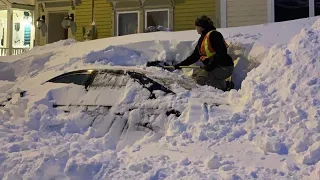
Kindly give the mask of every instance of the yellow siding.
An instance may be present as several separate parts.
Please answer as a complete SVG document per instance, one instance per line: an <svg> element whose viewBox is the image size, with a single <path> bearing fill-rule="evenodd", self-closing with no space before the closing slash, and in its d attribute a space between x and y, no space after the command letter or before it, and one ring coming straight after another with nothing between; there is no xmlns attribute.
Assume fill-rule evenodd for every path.
<svg viewBox="0 0 320 180"><path fill-rule="evenodd" d="M93 1L89 0L83 0L81 4L80 5L76 7L75 16L75 20L77 24L76 40L81 41L83 40L82 29L82 27L85 27L91 23L91 8L92 4L90 3Z"/></svg>
<svg viewBox="0 0 320 180"><path fill-rule="evenodd" d="M201 16L202 15L206 15L210 17L213 21L216 26L215 18L216 20L216 13L215 0L185 0L180 2L176 0L176 4L174 12L174 31L188 30L192 30L195 29L194 22L196 18Z"/></svg>
<svg viewBox="0 0 320 180"><path fill-rule="evenodd" d="M107 0L94 0L95 4L94 15L95 21L97 28L97 38L103 38L110 37L112 34L112 8L110 4L105 1ZM82 27L87 27L91 22L91 12L92 0L83 0L81 5L80 3L80 5L76 7L75 19L77 23L77 29L76 38L78 41L82 41L83 39L82 31Z"/></svg>
<svg viewBox="0 0 320 180"><path fill-rule="evenodd" d="M112 21L113 23L112 16L112 8L110 4L105 1L107 0L95 0L95 21L97 25L98 37L99 38L104 38L112 36Z"/></svg>
<svg viewBox="0 0 320 180"><path fill-rule="evenodd" d="M215 1L216 3L215 5L216 9L216 13L215 24L217 28L220 28L221 26L221 7L220 9L221 5L221 0L217 0Z"/></svg>
<svg viewBox="0 0 320 180"><path fill-rule="evenodd" d="M243 26L260 24L267 23L268 21L268 5L266 0L240 0L242 1L236 0L227 0L227 27Z"/></svg>

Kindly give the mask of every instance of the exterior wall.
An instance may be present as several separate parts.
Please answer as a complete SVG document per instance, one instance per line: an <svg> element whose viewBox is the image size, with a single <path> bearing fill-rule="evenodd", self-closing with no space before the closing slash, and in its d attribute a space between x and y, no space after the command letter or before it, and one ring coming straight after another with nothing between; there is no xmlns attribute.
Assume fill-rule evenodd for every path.
<svg viewBox="0 0 320 180"><path fill-rule="evenodd" d="M227 0L227 27L245 26L252 25L268 23L268 1L264 0L240 0L242 1L236 0Z"/></svg>
<svg viewBox="0 0 320 180"><path fill-rule="evenodd" d="M213 21L216 26L217 24L215 20L216 20L216 0L201 0L201 4L200 2L199 4L200 0L175 0L174 19L174 31L188 30L192 30L195 29L194 22L196 18L201 16L202 15L206 15L210 17Z"/></svg>
<svg viewBox="0 0 320 180"><path fill-rule="evenodd" d="M97 38L104 38L112 36L112 22L113 24L112 17L112 6L105 0L95 0L94 3L94 20L96 25L97 31ZM80 5L76 7L75 18L76 24L77 22L77 27L76 40L81 41L85 40L84 39L83 34L83 27L88 28L92 21L92 0L83 0L81 5L80 3Z"/></svg>

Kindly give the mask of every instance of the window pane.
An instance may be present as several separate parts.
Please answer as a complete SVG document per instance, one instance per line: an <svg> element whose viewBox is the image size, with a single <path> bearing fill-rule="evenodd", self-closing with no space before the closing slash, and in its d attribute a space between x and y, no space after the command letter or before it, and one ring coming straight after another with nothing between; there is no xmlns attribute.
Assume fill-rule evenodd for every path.
<svg viewBox="0 0 320 180"><path fill-rule="evenodd" d="M17 48L21 48L30 47L31 38L32 18L31 13L28 11L17 10L13 10L13 36L12 43L13 47Z"/></svg>
<svg viewBox="0 0 320 180"><path fill-rule="evenodd" d="M314 0L315 4L315 16L316 16L320 15L320 0Z"/></svg>
<svg viewBox="0 0 320 180"><path fill-rule="evenodd" d="M155 11L153 12L147 12L147 27L154 26L162 26L168 28L168 11Z"/></svg>
<svg viewBox="0 0 320 180"><path fill-rule="evenodd" d="M283 21L292 20L309 17L309 0L275 0L275 22L279 22Z"/></svg>
<svg viewBox="0 0 320 180"><path fill-rule="evenodd" d="M7 47L7 10L1 10L0 13L0 47ZM2 54L2 51L0 54L0 55L4 55L6 54Z"/></svg>
<svg viewBox="0 0 320 180"><path fill-rule="evenodd" d="M120 35L118 36L131 34L138 33L138 13L127 13L123 14L119 14L119 18L118 35Z"/></svg>

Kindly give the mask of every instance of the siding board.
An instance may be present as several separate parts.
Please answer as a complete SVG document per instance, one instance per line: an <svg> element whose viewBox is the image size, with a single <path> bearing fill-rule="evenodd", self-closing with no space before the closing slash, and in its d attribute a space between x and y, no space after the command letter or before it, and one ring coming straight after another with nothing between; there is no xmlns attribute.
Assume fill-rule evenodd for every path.
<svg viewBox="0 0 320 180"><path fill-rule="evenodd" d="M268 5L266 0L240 0L242 1L236 0L227 0L227 27L246 26L250 25L263 24L268 22Z"/></svg>
<svg viewBox="0 0 320 180"><path fill-rule="evenodd" d="M174 31L188 30L192 30L196 27L194 27L194 22L196 18L201 16L202 15L206 15L210 17L213 21L216 26L215 18L216 19L216 6L215 0L200 0L202 1L196 0L185 0L181 2L177 1L174 12Z"/></svg>
<svg viewBox="0 0 320 180"><path fill-rule="evenodd" d="M105 0L95 0L94 2L95 7L94 12L94 18L97 29L97 38L103 38L110 37L112 34L112 26L113 22L112 17L112 8L110 4ZM82 31L82 27L87 27L91 22L91 5L92 0L84 0L81 2L83 3L76 7L76 10L75 17L77 24L77 28L76 38L78 41L82 41L83 39Z"/></svg>

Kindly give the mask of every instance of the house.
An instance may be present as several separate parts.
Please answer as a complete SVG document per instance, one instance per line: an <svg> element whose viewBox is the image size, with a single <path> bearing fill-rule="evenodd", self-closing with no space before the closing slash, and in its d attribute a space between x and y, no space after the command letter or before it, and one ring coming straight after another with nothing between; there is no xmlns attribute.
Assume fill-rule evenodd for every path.
<svg viewBox="0 0 320 180"><path fill-rule="evenodd" d="M216 5L215 0L93 0L82 0L82 4L76 7L75 19L78 27L76 37L77 40L84 40L88 32L92 34L91 38L103 38L113 36L118 36L136 33L144 33L148 27L160 25L161 26L176 31L194 29L194 22L195 18L202 14L206 14L215 20L216 16ZM90 25L94 21L94 26Z"/></svg>
<svg viewBox="0 0 320 180"><path fill-rule="evenodd" d="M113 36L118 36L135 33L141 33L145 32L147 27L151 26L160 25L175 31L187 30L194 29L194 19L204 14L212 18L217 28L253 25L284 21L315 16L320 14L320 1L318 6L316 0L295 1L289 0L197 0L93 0L82 0L82 4L76 7L75 19L78 25L78 30L75 38L80 41L86 39L86 32L91 32L91 39L98 38L103 38ZM92 21L95 25L90 25Z"/></svg>
<svg viewBox="0 0 320 180"><path fill-rule="evenodd" d="M14 55L19 54L33 47L34 46L35 30L33 23L34 23L34 19L35 1L33 0L0 0L0 56Z"/></svg>
<svg viewBox="0 0 320 180"><path fill-rule="evenodd" d="M198 17L204 14L209 16L214 22L216 27L220 28L252 25L283 21L316 16L320 14L320 3L315 0L296 1L288 0L183 0L75 0L81 2L74 5L72 0L25 0L34 2L21 4L23 0L19 0L20 4L12 2L14 0L0 0L2 11L0 11L0 28L3 27L0 33L1 43L1 55L18 54L34 46L46 44L69 38L73 38L80 41L126 35L128 34L148 32L148 27L160 26L173 31L189 30L194 29L194 20ZM28 14L28 21L31 22L30 38L27 38L29 33L21 34L24 30L18 31L19 27L18 22L15 28L14 23L23 20L17 20L18 13L14 13L22 10L24 22ZM66 18L76 23L76 31L63 28L61 24ZM24 40L19 41L16 37L17 36ZM16 31L21 32L20 37ZM41 29L38 23L41 22Z"/></svg>

